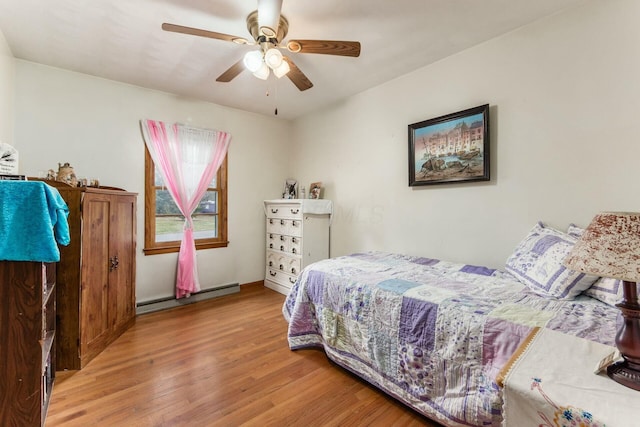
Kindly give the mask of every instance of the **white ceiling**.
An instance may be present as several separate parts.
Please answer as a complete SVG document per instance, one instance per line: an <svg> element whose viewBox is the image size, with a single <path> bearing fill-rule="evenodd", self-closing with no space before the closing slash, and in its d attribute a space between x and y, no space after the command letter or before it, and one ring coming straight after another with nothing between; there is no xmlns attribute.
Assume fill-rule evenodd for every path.
<svg viewBox="0 0 640 427"><path fill-rule="evenodd" d="M292 119L407 73L561 10L579 4L583 0L284 0L281 12L289 21L289 33L286 39L360 40L363 49L359 58L312 54L288 53L315 86L301 93L286 77L279 80L272 76L265 82L245 71L229 83L219 83L214 80L252 47L219 40L161 31L161 23L166 22L244 37L251 39L246 27L246 16L257 7L257 0L0 0L0 27L15 57L26 60L262 114L273 115L277 106L278 117Z"/></svg>

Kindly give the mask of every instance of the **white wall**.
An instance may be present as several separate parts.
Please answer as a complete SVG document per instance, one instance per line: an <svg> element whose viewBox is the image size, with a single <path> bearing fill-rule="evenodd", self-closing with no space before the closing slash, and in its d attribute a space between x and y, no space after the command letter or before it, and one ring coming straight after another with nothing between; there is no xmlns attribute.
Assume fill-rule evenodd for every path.
<svg viewBox="0 0 640 427"><path fill-rule="evenodd" d="M591 1L579 7L560 13L353 97L322 112L297 120L294 124L294 175L304 184L321 180L327 185L326 196L336 203L332 234L332 256L363 250L385 250L500 267L520 240L538 219L563 230L571 221L585 227L596 212L604 210L640 210L640 193L638 117L640 110L640 32L636 24L640 15L640 3L635 0ZM408 160L407 125L487 103L491 104L491 182L418 187L408 187Z"/></svg>
<svg viewBox="0 0 640 427"><path fill-rule="evenodd" d="M13 137L14 119L14 83L15 73L14 58L2 32L0 30L0 142L14 145Z"/></svg>
<svg viewBox="0 0 640 427"><path fill-rule="evenodd" d="M308 188L310 182L323 181L326 186L325 196L335 202L332 242L332 256L372 249L393 251L500 267L513 248L538 219L563 229L571 222L584 226L600 210L638 210L640 191L636 124L640 105L640 32L635 28L640 6L635 0L593 1L523 28L348 99L324 111L318 112L291 123L27 62L16 60L14 145L20 150L22 172L31 175L56 166L58 162L70 162L80 175L100 177L101 182L139 193L138 227L137 292L139 301L173 295L176 254L143 256L143 145L137 121L145 117L231 131L229 190L229 248L197 251L203 289L231 282L247 283L264 278L264 224L261 200L279 197L283 180L292 175ZM491 104L492 182L408 188L407 124L486 103ZM11 86L11 60L8 73L0 63L0 84Z"/></svg>
<svg viewBox="0 0 640 427"><path fill-rule="evenodd" d="M229 153L228 200L228 227L229 247L221 249L200 250L197 255L202 289L235 282L242 284L262 280L264 276L264 218L262 200L279 196L286 174L287 162L282 153L287 152L291 124L287 121L253 114L208 103L189 100L172 95L23 61L16 60L16 116L15 137L24 174L35 176L42 170L57 169L59 162L70 162L78 176L97 177L103 185L120 187L138 193L137 262L137 300L144 301L174 295L177 254L145 256L142 252L144 237L144 145L139 126L139 119L148 118L170 122L179 122L231 132L232 137Z"/></svg>

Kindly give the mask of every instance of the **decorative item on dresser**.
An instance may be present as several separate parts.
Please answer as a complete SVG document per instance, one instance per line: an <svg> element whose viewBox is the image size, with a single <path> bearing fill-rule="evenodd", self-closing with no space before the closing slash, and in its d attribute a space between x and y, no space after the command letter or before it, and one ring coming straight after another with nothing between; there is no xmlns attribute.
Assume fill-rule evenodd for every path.
<svg viewBox="0 0 640 427"><path fill-rule="evenodd" d="M312 263L329 257L329 243L330 221L332 213L332 202L328 200L290 199L264 200L264 206L266 217L266 265L265 286L275 290L286 295L304 267Z"/></svg>
<svg viewBox="0 0 640 427"><path fill-rule="evenodd" d="M310 188L309 197L311 199L321 199L322 197L322 183L320 182L315 182L310 184Z"/></svg>
<svg viewBox="0 0 640 427"><path fill-rule="evenodd" d="M40 182L16 181L1 181L0 186L0 227L2 233L0 244L0 426L40 426L44 424L55 377L56 363L56 262L61 258L57 244L69 244L69 230L67 226L67 207L60 195L55 189Z"/></svg>
<svg viewBox="0 0 640 427"><path fill-rule="evenodd" d="M81 369L126 330L135 323L135 259L136 237L136 194L112 187L73 187L59 181L46 181L57 188L69 207L69 223L71 242L68 247L61 249L61 258L58 267L57 294L58 324L57 369Z"/></svg>
<svg viewBox="0 0 640 427"><path fill-rule="evenodd" d="M298 191L298 185L297 180L293 179L287 179L285 182L284 186L284 190L282 196L283 199L297 199Z"/></svg>

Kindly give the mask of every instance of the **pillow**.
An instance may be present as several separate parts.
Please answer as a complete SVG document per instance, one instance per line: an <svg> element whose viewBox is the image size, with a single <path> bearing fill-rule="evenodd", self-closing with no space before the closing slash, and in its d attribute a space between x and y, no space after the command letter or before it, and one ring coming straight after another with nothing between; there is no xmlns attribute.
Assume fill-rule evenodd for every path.
<svg viewBox="0 0 640 427"><path fill-rule="evenodd" d="M583 292L583 294L589 296L612 306L622 301L623 297L623 288L621 280L610 278L599 278L594 284Z"/></svg>
<svg viewBox="0 0 640 427"><path fill-rule="evenodd" d="M542 222L538 222L524 239L520 243L506 262L506 270L534 292L540 295L569 300L574 298L594 283L599 277L568 269L563 265L563 261L578 239L552 228L545 227Z"/></svg>
<svg viewBox="0 0 640 427"><path fill-rule="evenodd" d="M585 230L585 229L578 226L572 223L568 225L567 234L577 239L581 238Z"/></svg>

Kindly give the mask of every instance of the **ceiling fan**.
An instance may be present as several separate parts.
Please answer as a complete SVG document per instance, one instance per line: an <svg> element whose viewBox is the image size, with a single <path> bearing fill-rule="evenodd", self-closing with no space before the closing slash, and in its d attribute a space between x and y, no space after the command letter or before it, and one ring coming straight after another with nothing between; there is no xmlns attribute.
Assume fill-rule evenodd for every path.
<svg viewBox="0 0 640 427"><path fill-rule="evenodd" d="M258 0L258 9L250 13L246 18L247 28L254 41L241 37L168 23L162 23L162 30L193 35L233 42L239 44L258 45L260 49L247 52L244 57L234 64L219 76L215 81L222 82L229 82L242 72L246 68L259 78L267 79L271 71L279 78L286 75L301 92L310 88L314 85L289 57L282 55L279 49L285 49L293 53L312 53L355 57L359 57L361 47L358 41L304 40L293 40L283 43L288 31L289 24L286 18L281 14L282 0Z"/></svg>

